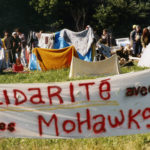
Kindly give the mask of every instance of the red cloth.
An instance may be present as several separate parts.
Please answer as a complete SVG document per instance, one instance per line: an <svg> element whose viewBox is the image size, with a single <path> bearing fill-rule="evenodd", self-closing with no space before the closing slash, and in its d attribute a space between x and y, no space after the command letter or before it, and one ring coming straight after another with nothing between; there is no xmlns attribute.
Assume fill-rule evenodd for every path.
<svg viewBox="0 0 150 150"><path fill-rule="evenodd" d="M15 72L22 72L24 69L23 65L21 63L20 65L14 64L12 69L14 73Z"/></svg>

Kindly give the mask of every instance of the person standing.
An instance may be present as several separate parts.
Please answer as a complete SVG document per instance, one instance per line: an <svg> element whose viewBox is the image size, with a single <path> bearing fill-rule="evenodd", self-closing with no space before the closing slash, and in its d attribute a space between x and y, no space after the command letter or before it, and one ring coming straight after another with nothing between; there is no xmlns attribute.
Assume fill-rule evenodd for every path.
<svg viewBox="0 0 150 150"><path fill-rule="evenodd" d="M30 53L32 53L32 49L36 47L38 47L38 40L37 33L33 31L30 31L27 39L27 45L28 45L30 49Z"/></svg>
<svg viewBox="0 0 150 150"><path fill-rule="evenodd" d="M25 35L18 29L16 29L17 36L19 37L21 46L21 57L20 55L22 65L25 67L27 66L26 53L26 42Z"/></svg>
<svg viewBox="0 0 150 150"><path fill-rule="evenodd" d="M13 46L12 50L13 54L13 63L16 63L16 58L20 59L21 49L21 41L18 37L16 32L14 32L12 33L13 39Z"/></svg>
<svg viewBox="0 0 150 150"><path fill-rule="evenodd" d="M147 48L146 47L150 42L150 34L148 29L146 28L144 28L143 31L141 38L141 43L143 48Z"/></svg>
<svg viewBox="0 0 150 150"><path fill-rule="evenodd" d="M133 39L132 38L134 33L135 35L136 29L136 25L133 25L132 29L133 27L133 29L130 33L130 44L132 48L133 46Z"/></svg>
<svg viewBox="0 0 150 150"><path fill-rule="evenodd" d="M6 63L7 67L12 67L13 61L13 51L12 53L13 45L13 37L9 35L9 34L6 30L4 33L4 37L5 49L7 50L5 50L7 55L7 52L8 54L7 56L6 54Z"/></svg>
<svg viewBox="0 0 150 150"><path fill-rule="evenodd" d="M110 47L110 36L107 30L108 29L104 29L100 39L99 41L100 43Z"/></svg>
<svg viewBox="0 0 150 150"><path fill-rule="evenodd" d="M2 49L3 47L4 57L4 61L3 65L5 69L9 68L9 56L7 48L6 50L5 42L5 38L6 38L4 33L4 36L1 40L3 44Z"/></svg>
<svg viewBox="0 0 150 150"><path fill-rule="evenodd" d="M142 35L141 31L141 27L138 25L137 24L136 29L132 36L133 44L133 54L135 57L139 57L141 53L142 48L141 39L141 35Z"/></svg>

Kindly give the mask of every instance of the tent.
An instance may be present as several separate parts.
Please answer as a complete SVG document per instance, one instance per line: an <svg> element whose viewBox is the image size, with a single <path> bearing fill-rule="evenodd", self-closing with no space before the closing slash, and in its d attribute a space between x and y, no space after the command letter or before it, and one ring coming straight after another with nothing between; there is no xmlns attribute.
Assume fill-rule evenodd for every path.
<svg viewBox="0 0 150 150"><path fill-rule="evenodd" d="M57 51L58 51L63 48L65 48L69 46L74 46L77 52L79 58L86 61L92 61L93 52L93 48L92 46L94 39L94 34L92 29L91 27L87 29L80 32L74 32L67 29L64 29L60 31L53 34L43 33L41 35L38 46L41 48L48 48L52 47L53 49L57 49ZM30 59L30 60L29 64L30 70L37 70L38 62L36 62L36 56L35 56L31 54ZM38 67L39 69L40 71L40 67Z"/></svg>
<svg viewBox="0 0 150 150"><path fill-rule="evenodd" d="M119 74L119 68L117 55L113 55L113 56L105 60L97 62L87 62L74 57L73 58L71 64L70 72L69 77L71 78L85 76L91 76L108 75L114 75Z"/></svg>
<svg viewBox="0 0 150 150"><path fill-rule="evenodd" d="M87 29L80 32L74 32L70 30L66 29L64 29L56 33L55 32L55 37L54 48L57 49L58 49L73 45L77 51L78 54L80 59L87 61L92 61L92 46L94 39L94 33L91 27Z"/></svg>
<svg viewBox="0 0 150 150"><path fill-rule="evenodd" d="M67 47L59 50L59 51L56 49L47 49L37 48L33 49L33 53L34 53L37 59L39 64L42 71L46 71L52 69L57 69L70 67L71 62L72 58L72 56L78 57L77 53L74 47L75 46L69 46L71 47Z"/></svg>

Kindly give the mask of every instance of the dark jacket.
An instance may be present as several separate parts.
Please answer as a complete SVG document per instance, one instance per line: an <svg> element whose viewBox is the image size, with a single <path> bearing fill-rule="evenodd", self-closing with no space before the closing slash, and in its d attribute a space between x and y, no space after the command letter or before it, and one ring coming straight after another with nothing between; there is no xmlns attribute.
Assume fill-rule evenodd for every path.
<svg viewBox="0 0 150 150"><path fill-rule="evenodd" d="M20 41L19 37L15 38L13 38L13 50L15 51L18 50L16 51L21 51L21 39Z"/></svg>
<svg viewBox="0 0 150 150"><path fill-rule="evenodd" d="M4 40L6 48L8 49L12 49L13 47L13 37L11 36L9 36Z"/></svg>

